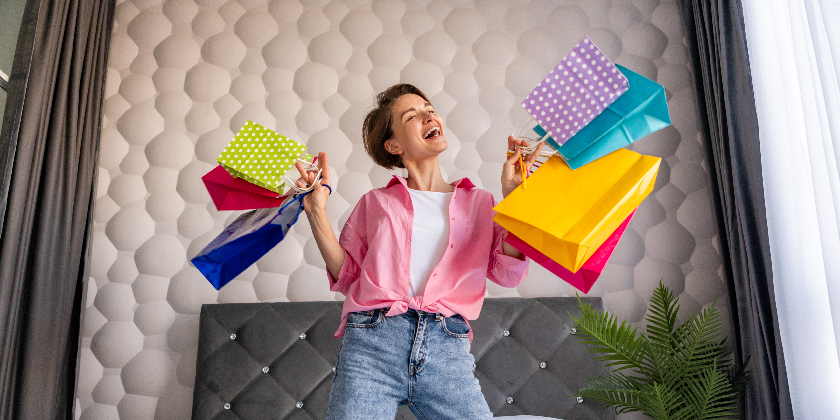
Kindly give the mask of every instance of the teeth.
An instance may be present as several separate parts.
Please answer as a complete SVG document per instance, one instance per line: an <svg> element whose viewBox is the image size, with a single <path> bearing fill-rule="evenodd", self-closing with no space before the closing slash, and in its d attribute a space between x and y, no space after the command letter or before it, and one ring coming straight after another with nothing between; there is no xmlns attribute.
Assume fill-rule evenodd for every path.
<svg viewBox="0 0 840 420"><path fill-rule="evenodd" d="M439 131L439 127L433 127L427 131L424 135L424 139L430 138L433 134L439 134L440 130Z"/></svg>

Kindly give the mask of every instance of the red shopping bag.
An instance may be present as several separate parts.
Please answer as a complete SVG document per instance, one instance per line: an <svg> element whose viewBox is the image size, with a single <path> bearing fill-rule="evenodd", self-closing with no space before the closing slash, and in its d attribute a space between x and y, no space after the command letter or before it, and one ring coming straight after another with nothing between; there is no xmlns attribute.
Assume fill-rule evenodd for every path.
<svg viewBox="0 0 840 420"><path fill-rule="evenodd" d="M508 231L506 242L565 281L584 293L588 292L597 280L633 216L635 209L624 221L581 267L575 274L569 270L532 247Z"/></svg>
<svg viewBox="0 0 840 420"><path fill-rule="evenodd" d="M223 166L219 165L202 177L204 183L215 205L218 210L245 210L277 207L281 205L286 196L253 184L245 180L234 177L227 172Z"/></svg>

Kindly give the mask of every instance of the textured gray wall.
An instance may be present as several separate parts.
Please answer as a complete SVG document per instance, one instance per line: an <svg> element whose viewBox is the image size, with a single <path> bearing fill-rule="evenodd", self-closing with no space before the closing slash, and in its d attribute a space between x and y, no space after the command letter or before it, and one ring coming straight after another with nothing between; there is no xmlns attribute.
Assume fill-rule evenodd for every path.
<svg viewBox="0 0 840 420"><path fill-rule="evenodd" d="M663 158L656 190L641 206L590 296L602 296L608 309L632 322L642 320L649 297L660 279L680 296L683 312L694 312L725 294L702 143L699 138L694 94L677 1L648 0L484 1L366 1L171 0L118 0L109 65L97 196L93 261L83 325L76 413L83 419L180 419L189 418L195 366L199 305L217 302L296 301L342 299L328 290L323 263L304 217L281 244L221 291L216 292L188 261L238 215L216 211L200 179L247 118L330 154L334 182L328 211L337 233L362 193L385 184L391 173L375 166L365 154L360 140L361 120L377 92L398 81L412 82L428 93L448 127L449 148L440 159L445 176L451 180L466 176L501 199L499 178L507 134L526 116L519 103L574 44L587 34L611 59L663 84L667 90L673 126L633 144L632 149ZM515 290L488 284L488 296L573 296L576 290L533 263L530 276Z"/></svg>

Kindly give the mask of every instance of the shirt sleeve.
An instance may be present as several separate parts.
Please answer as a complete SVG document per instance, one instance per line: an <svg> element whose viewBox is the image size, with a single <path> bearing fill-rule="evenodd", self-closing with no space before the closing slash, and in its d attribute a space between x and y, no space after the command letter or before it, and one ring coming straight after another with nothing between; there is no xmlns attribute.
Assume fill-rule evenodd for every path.
<svg viewBox="0 0 840 420"><path fill-rule="evenodd" d="M361 264L364 259L368 249L366 234L366 205L367 193L360 200L346 222L340 234L339 243L345 253L345 258L338 275L338 279L334 278L328 269L327 273L330 283L330 290L336 292L347 294L352 284L359 279L361 271Z"/></svg>
<svg viewBox="0 0 840 420"><path fill-rule="evenodd" d="M487 272L487 276L491 281L504 287L516 287L524 280L528 273L530 259L526 255L521 259L509 256L504 254L503 240L506 230L493 220L493 244ZM495 207L495 199L491 197L492 207Z"/></svg>

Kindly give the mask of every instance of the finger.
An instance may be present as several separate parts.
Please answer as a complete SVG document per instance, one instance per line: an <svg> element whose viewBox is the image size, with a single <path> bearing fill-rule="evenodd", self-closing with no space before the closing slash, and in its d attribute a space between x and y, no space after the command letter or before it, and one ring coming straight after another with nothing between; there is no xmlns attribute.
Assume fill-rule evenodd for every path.
<svg viewBox="0 0 840 420"><path fill-rule="evenodd" d="M306 182L310 181L309 180L309 176L308 173L304 169L301 163L297 161L296 161L294 165L300 174L302 179Z"/></svg>
<svg viewBox="0 0 840 420"><path fill-rule="evenodd" d="M509 136L508 139L508 145L507 150L509 151L513 151L516 149L515 146L515 141L516 141L513 136Z"/></svg>
<svg viewBox="0 0 840 420"><path fill-rule="evenodd" d="M537 145L537 147L534 152L527 156L525 160L526 165L530 168L531 165L533 165L539 155L544 144L545 143L541 143Z"/></svg>
<svg viewBox="0 0 840 420"><path fill-rule="evenodd" d="M521 153L519 148L515 148L515 152L507 159L506 164L512 165L516 165L517 164L520 157Z"/></svg>
<svg viewBox="0 0 840 420"><path fill-rule="evenodd" d="M322 180L321 184L325 184L330 185L330 172L328 162L328 157L326 152L320 152L319 155L319 165L321 169L321 176Z"/></svg>

